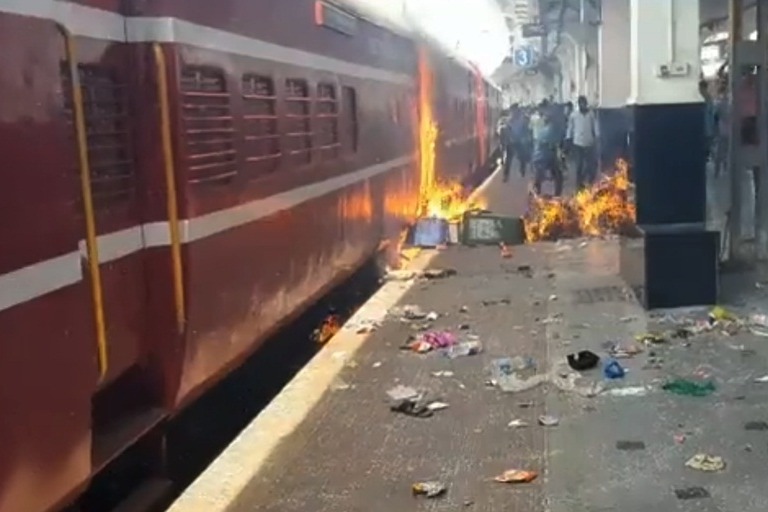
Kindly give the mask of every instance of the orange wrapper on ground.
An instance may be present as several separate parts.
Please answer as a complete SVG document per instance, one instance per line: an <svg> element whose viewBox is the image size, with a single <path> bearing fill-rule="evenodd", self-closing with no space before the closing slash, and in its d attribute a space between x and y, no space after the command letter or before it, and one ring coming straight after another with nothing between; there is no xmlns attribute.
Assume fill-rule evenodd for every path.
<svg viewBox="0 0 768 512"><path fill-rule="evenodd" d="M495 477L494 480L501 483L529 483L533 481L538 477L538 473L536 471L513 469L505 471L501 474Z"/></svg>

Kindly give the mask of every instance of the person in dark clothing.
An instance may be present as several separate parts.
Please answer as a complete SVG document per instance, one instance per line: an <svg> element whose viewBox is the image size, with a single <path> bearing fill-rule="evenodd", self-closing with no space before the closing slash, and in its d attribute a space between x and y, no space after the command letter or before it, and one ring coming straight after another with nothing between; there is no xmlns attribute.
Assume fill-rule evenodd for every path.
<svg viewBox="0 0 768 512"><path fill-rule="evenodd" d="M515 104L510 110L510 114L509 119L503 131L505 135L505 159L503 171L503 178L504 182L508 181L513 160L517 158L519 165L521 176L525 176L526 168L530 159L529 142L530 136L528 128L528 121L523 111Z"/></svg>
<svg viewBox="0 0 768 512"><path fill-rule="evenodd" d="M562 195L563 187L563 178L562 169L559 164L557 156L557 150L560 140L559 136L553 122L553 114L551 110L543 112L541 125L537 131L534 142L533 166L535 175L534 184L534 189L536 194L540 196L543 183L550 174L554 182L555 189L554 194L558 196Z"/></svg>

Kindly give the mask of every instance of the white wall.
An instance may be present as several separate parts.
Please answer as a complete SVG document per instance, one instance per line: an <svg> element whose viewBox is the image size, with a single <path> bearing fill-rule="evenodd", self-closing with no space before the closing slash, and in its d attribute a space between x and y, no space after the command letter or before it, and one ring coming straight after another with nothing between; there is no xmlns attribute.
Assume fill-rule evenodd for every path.
<svg viewBox="0 0 768 512"><path fill-rule="evenodd" d="M701 68L700 51L699 5L697 1L685 0L630 0L631 21L630 25L631 41L631 83L630 102L640 104L686 103L703 101L698 92L698 82ZM686 77L659 78L655 73L661 64L670 64L672 60L689 65L690 71Z"/></svg>
<svg viewBox="0 0 768 512"><path fill-rule="evenodd" d="M619 108L625 106L630 96L631 80L630 58L631 54L630 35L630 0L611 0L602 2L602 23L599 28L598 45L599 73L599 106L605 108Z"/></svg>

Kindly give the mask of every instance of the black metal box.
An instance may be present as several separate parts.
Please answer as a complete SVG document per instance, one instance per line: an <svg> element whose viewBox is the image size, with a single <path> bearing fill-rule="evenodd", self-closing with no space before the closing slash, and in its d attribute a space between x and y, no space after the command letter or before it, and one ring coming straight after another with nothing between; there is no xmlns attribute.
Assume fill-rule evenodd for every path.
<svg viewBox="0 0 768 512"><path fill-rule="evenodd" d="M636 291L638 298L646 309L665 308L716 304L719 291L719 232L698 228L672 228L647 227L638 229L630 236L621 237L620 246L620 274L627 284Z"/></svg>

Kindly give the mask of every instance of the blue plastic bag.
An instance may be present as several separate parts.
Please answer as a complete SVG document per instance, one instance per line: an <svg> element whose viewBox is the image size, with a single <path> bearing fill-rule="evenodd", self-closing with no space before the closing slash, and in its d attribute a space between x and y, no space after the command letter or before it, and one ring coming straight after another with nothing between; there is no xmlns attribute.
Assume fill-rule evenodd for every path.
<svg viewBox="0 0 768 512"><path fill-rule="evenodd" d="M624 377L626 373L625 369L620 365L618 361L611 359L605 362L603 369L603 373L606 379L619 379Z"/></svg>

